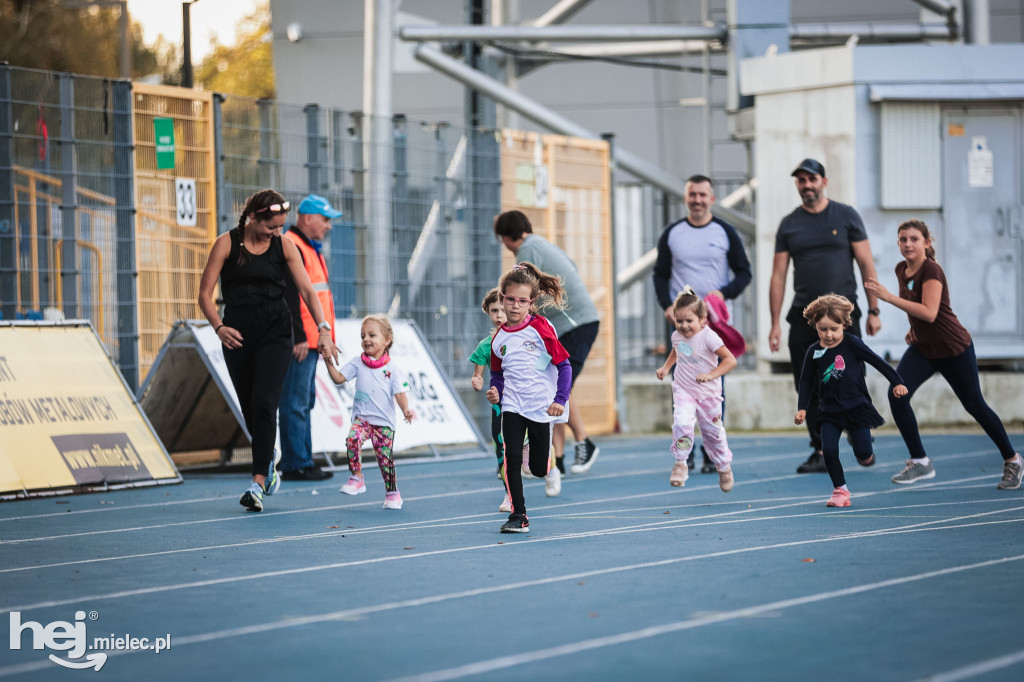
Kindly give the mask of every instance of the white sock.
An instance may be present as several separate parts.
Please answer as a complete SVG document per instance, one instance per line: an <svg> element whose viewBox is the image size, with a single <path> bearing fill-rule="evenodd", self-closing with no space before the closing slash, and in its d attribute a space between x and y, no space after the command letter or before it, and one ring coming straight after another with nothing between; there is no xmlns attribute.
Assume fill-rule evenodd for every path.
<svg viewBox="0 0 1024 682"><path fill-rule="evenodd" d="M845 484L840 487L841 491L842 490L849 492L848 488L846 484Z"/></svg>
<svg viewBox="0 0 1024 682"><path fill-rule="evenodd" d="M912 462L919 464L925 465L929 465L930 463L930 458L926 456L926 457L920 459L912 458Z"/></svg>

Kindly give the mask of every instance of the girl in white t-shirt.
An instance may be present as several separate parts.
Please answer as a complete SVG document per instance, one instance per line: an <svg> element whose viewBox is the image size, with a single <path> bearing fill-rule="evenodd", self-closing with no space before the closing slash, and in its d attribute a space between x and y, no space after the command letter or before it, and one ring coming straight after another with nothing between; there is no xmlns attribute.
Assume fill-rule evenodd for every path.
<svg viewBox="0 0 1024 682"><path fill-rule="evenodd" d="M709 457L718 470L721 491L728 492L733 488L732 457L722 419L722 394L721 377L736 367L737 361L717 333L707 326L708 315L705 303L688 284L674 301L673 310L676 330L671 337L673 348L665 363L656 373L659 380L663 379L674 363L675 369L672 382L673 398L673 442L670 449L676 460L670 476L670 485L678 487L684 486L688 476L687 457L692 449L695 423L699 423L703 441Z"/></svg>
<svg viewBox="0 0 1024 682"><path fill-rule="evenodd" d="M366 492L361 466L361 444L370 438L385 484L386 493L384 509L402 509L402 499L397 487L396 473L392 453L395 423L394 400L402 411L406 422L411 423L415 416L408 404L407 396L408 384L402 371L392 365L388 353L393 343L393 330L385 315L371 315L363 318L360 335L363 353L338 369L330 362L326 363L330 375L336 384L342 384L350 378L356 381L356 390L353 404L352 427L346 439L350 478L340 489L341 493L354 495Z"/></svg>
<svg viewBox="0 0 1024 682"><path fill-rule="evenodd" d="M568 420L567 403L571 386L571 368L567 353L548 320L536 314L535 302L541 294L550 297L556 307L562 305L564 294L560 278L543 272L527 261L516 265L501 278L499 285L506 321L495 333L491 341L490 365L491 377L487 398L493 404L501 404L501 433L505 448L505 473L506 485L512 504L512 512L500 530L504 533L527 533L529 528L522 485L521 469L525 436L529 435L529 470L534 476L544 477L549 473L552 424Z"/></svg>

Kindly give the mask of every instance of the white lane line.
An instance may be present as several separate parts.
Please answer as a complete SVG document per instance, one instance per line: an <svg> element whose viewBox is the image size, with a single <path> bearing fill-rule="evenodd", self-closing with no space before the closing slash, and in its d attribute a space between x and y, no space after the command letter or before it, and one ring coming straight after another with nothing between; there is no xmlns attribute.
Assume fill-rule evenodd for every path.
<svg viewBox="0 0 1024 682"><path fill-rule="evenodd" d="M181 583L148 587L109 593L45 601L32 604L0 608L0 613L66 605L75 603L124 598L171 591L227 584L259 579L301 574L418 558L439 556L500 547L531 546L538 543L568 541L596 536L667 530L672 530L694 524L692 519L678 519L674 522L665 522L592 531L530 539L527 543L494 543L378 557L319 565ZM846 534L823 538L816 538L777 544L729 550L698 556L704 558L716 556L725 556L778 547L785 547L860 538L858 534ZM940 520L935 523L950 523L992 514L1024 510L1024 506L1012 509L958 516ZM921 523L908 526L897 526L889 530L890 533L912 528L927 530ZM862 532L864 536L877 537L886 534L873 531ZM710 518L733 515L739 512L726 512L706 517ZM669 562L692 560L684 557ZM779 505L786 508L795 505Z"/></svg>
<svg viewBox="0 0 1024 682"><path fill-rule="evenodd" d="M0 522L33 520L51 517L67 517L84 514L108 513L200 503L231 501L233 494L223 495L128 505L111 505L93 509L70 510L30 515L7 517L0 517ZM588 475L584 478L569 477L563 478L563 485L570 485L587 481L664 472L664 466L654 469L611 474ZM280 497L310 494L312 490L322 491L336 491L335 484L297 488L287 486L276 494ZM758 463L790 460L793 456L789 454L777 454L742 458L737 460L741 463ZM401 477L403 481L416 480L441 476L446 477L461 475L480 476L481 470L463 470L452 473L428 474ZM943 458L943 461L976 457L985 454L992 454L990 449L963 452ZM616 461L628 459L653 459L656 455L645 453L618 455ZM876 464L875 469L893 468L901 465L897 463ZM763 480L782 480L798 478L795 474ZM902 444L902 440L893 444L887 444L883 446L886 450ZM206 480L213 479L214 474L201 474ZM349 506L368 506L375 503L363 503ZM441 460L437 464L443 464L447 461Z"/></svg>
<svg viewBox="0 0 1024 682"><path fill-rule="evenodd" d="M614 635L589 639L531 652L494 658L451 668L394 679L392 682L437 682L502 670L522 665L596 649L630 643L667 634L744 618L756 617L767 613L864 593L930 579L1022 560L1024 555L1016 555L870 583L729 611L621 633Z"/></svg>
<svg viewBox="0 0 1024 682"><path fill-rule="evenodd" d="M979 662L956 669L932 675L923 678L918 682L955 682L968 679L1024 662L1024 649L1011 654Z"/></svg>
<svg viewBox="0 0 1024 682"><path fill-rule="evenodd" d="M851 536L803 540L679 557L549 577L404 600L330 612L175 638L174 645L179 646L263 633L286 628L346 619L406 608L410 608L531 587L558 583L701 560L760 551L850 540ZM802 597L680 622L692 624L678 629L685 629L730 620L729 614L735 614L733 618L747 617L776 609L804 604L947 574L1024 559L1024 554L940 570ZM44 661L0 668L0 677L50 667L50 662ZM946 529L940 528L914 529L908 532L932 532ZM26 610L44 605L33 605L25 607L15 607L9 610ZM128 651L109 652L108 656L135 653ZM547 657L577 652L565 651ZM653 628L646 628L637 632L648 632ZM270 578L277 574L263 574ZM544 652L533 652L533 657ZM532 661L519 661L515 665ZM604 644L585 647L595 648ZM560 651L566 647L555 647ZM668 626L658 626L655 630ZM657 632L647 636L664 633Z"/></svg>

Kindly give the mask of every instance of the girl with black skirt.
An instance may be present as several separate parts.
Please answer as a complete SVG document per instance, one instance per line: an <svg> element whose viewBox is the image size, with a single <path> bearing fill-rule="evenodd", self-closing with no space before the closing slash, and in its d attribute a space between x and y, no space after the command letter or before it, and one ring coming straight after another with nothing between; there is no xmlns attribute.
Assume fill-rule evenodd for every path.
<svg viewBox="0 0 1024 682"><path fill-rule="evenodd" d="M199 305L221 342L228 371L251 439L252 455L252 483L240 498L240 504L250 511L262 512L264 495L271 495L279 486L279 478L274 465L274 449L277 427L277 412L285 376L291 360L293 341L291 317L284 295L288 278L292 278L320 330L318 349L328 363L339 355L332 341L328 324L294 243L280 236L290 206L279 193L268 189L249 197L236 228L218 237L214 243L200 281ZM225 306L222 319L212 297L219 277Z"/></svg>
<svg viewBox="0 0 1024 682"><path fill-rule="evenodd" d="M858 463L869 467L876 461L872 449L870 430L883 424L884 420L872 405L865 381L864 363L872 364L893 386L893 396L901 397L908 393L899 374L855 335L843 333L850 324L854 306L847 298L830 293L815 300L803 310L803 315L818 334L819 342L811 345L803 362L799 389L798 408L794 421L798 425L803 423L816 383L818 388L819 412L823 457L834 488L833 494L826 504L830 507L850 507L850 495L839 456L839 438L843 430L848 432Z"/></svg>

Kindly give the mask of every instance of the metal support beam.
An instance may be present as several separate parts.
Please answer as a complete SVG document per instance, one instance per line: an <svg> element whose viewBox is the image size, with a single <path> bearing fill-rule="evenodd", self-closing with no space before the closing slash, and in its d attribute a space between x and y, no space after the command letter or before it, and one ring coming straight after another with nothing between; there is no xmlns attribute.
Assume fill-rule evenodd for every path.
<svg viewBox="0 0 1024 682"><path fill-rule="evenodd" d="M0 318L7 320L14 320L20 303L17 299L17 270L18 266L16 242L17 226L14 221L15 205L13 162L13 120L11 68L7 63L0 63Z"/></svg>
<svg viewBox="0 0 1024 682"><path fill-rule="evenodd" d="M117 359L119 369L125 381L134 392L139 385L139 342L136 247L133 148L134 150L132 92L132 83L126 79L113 82L114 187L116 244Z"/></svg>
<svg viewBox="0 0 1024 682"><path fill-rule="evenodd" d="M569 19L585 7L592 0L560 0L557 4L550 9L537 19L528 23L535 27L543 27L563 23Z"/></svg>
<svg viewBox="0 0 1024 682"><path fill-rule="evenodd" d="M63 300L59 302L66 318L75 319L79 318L78 305L79 269L77 261L78 240L77 203L77 163L75 149L75 90L74 76L62 73L59 77L60 117L60 138L59 143L61 163L61 209L62 237L60 281Z"/></svg>
<svg viewBox="0 0 1024 682"><path fill-rule="evenodd" d="M550 41L582 42L607 41L724 40L728 31L723 27L669 25L661 26L639 25L626 26L612 25L536 27L532 26L402 26L397 35L403 40L416 42L465 41L545 42Z"/></svg>
<svg viewBox="0 0 1024 682"><path fill-rule="evenodd" d="M955 11L957 7L945 0L912 0L912 1L930 11L943 16L951 16Z"/></svg>
<svg viewBox="0 0 1024 682"><path fill-rule="evenodd" d="M948 24L940 23L879 24L866 23L809 23L795 24L790 27L790 39L795 40L815 41L824 40L844 40L855 34L864 40L883 40L906 41L935 39L948 40L956 37L955 32Z"/></svg>
<svg viewBox="0 0 1024 682"><path fill-rule="evenodd" d="M598 135L555 112L456 60L446 56L439 49L420 44L413 52L417 59L444 74L473 88L540 125L554 132L583 138L600 139ZM654 164L615 145L614 161L617 166L681 199L685 193L685 182L679 178ZM742 230L754 230L754 222L750 217L717 205L711 211Z"/></svg>
<svg viewBox="0 0 1024 682"><path fill-rule="evenodd" d="M584 44L561 46L556 50L560 53L583 57L643 57L676 56L683 54L700 54L707 47L714 51L724 51L724 44L702 40L670 40L666 41L650 41Z"/></svg>
<svg viewBox="0 0 1024 682"><path fill-rule="evenodd" d="M370 257L367 264L370 282L367 304L370 311L377 312L386 310L391 298L393 285L390 267L391 185L391 130L392 100L391 95L393 12L391 0L365 0L364 89L363 99L369 133L369 143L365 148L364 167L367 171L366 202Z"/></svg>
<svg viewBox="0 0 1024 682"><path fill-rule="evenodd" d="M967 43L985 45L990 44L990 13L988 0L964 0L964 31Z"/></svg>

